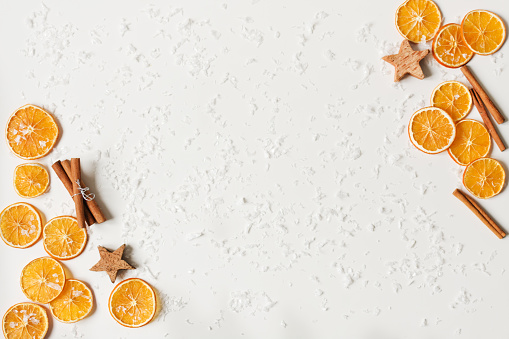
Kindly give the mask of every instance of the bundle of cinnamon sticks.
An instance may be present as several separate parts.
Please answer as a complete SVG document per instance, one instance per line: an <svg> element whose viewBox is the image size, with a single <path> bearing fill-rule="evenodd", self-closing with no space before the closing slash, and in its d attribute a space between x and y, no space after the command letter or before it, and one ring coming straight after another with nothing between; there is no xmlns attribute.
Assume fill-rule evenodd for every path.
<svg viewBox="0 0 509 339"><path fill-rule="evenodd" d="M72 158L70 161L68 160L57 161L51 166L73 199L75 204L77 220L80 227L90 226L96 223L101 223L107 220L99 207L95 199L95 195L87 192L88 188L82 180L81 175L80 158Z"/></svg>
<svg viewBox="0 0 509 339"><path fill-rule="evenodd" d="M487 112L487 110L498 124L504 123L505 119L493 103L491 99L472 73L467 65L461 67L461 70L473 88L471 91L472 98L475 106L479 112L484 123L490 134L501 151L505 151L506 147L497 130L491 121L490 117Z"/></svg>

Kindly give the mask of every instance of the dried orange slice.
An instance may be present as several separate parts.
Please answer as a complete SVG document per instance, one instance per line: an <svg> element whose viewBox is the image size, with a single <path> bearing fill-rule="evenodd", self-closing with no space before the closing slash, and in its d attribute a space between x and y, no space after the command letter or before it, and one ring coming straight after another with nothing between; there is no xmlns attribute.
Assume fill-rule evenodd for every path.
<svg viewBox="0 0 509 339"><path fill-rule="evenodd" d="M9 119L6 129L6 136L8 145L12 152L19 157L26 160L31 160L40 158L48 154L54 146L59 136L59 129L55 120L50 114L41 108L33 105L25 105L13 113Z"/></svg>
<svg viewBox="0 0 509 339"><path fill-rule="evenodd" d="M415 112L412 116L409 123L408 130L410 140L415 147L424 152L430 154L434 154L439 153L448 149L455 139L456 131L455 125L451 117L442 109L434 107L426 107Z"/></svg>
<svg viewBox="0 0 509 339"><path fill-rule="evenodd" d="M448 113L452 118L456 122L464 118L470 111L472 107L473 100L468 88L463 84L457 81L447 81L438 85L433 91L431 97L431 105L442 109Z"/></svg>
<svg viewBox="0 0 509 339"><path fill-rule="evenodd" d="M41 303L48 303L57 297L63 290L65 282L65 273L61 264L53 258L43 257L42 258L34 259L24 267L22 271L20 284L23 292L30 300Z"/></svg>
<svg viewBox="0 0 509 339"><path fill-rule="evenodd" d="M81 281L73 279L68 279L65 284L64 288L60 295L50 302L50 310L53 316L58 320L65 323L71 323L76 322L86 317L92 310L94 303L91 290Z"/></svg>
<svg viewBox="0 0 509 339"><path fill-rule="evenodd" d="M115 320L122 325L128 327L140 327L150 323L156 312L156 296L152 287L143 280L136 278L121 281L112 291L109 300L109 307L110 313Z"/></svg>
<svg viewBox="0 0 509 339"><path fill-rule="evenodd" d="M451 68L456 68L464 65L470 61L474 54L465 42L462 36L461 30L461 26L457 24L448 24L440 28L432 43L432 50L434 58L442 65Z"/></svg>
<svg viewBox="0 0 509 339"><path fill-rule="evenodd" d="M435 35L440 27L442 19L441 13L437 5L432 0L408 0L398 7L396 14L396 26L400 34L407 39L415 43L425 42L432 39Z"/></svg>
<svg viewBox="0 0 509 339"><path fill-rule="evenodd" d="M481 158L474 161L467 166L464 172L463 179L463 184L468 191L478 198L483 199L491 198L501 192L505 182L505 171L502 166L497 160L490 158Z"/></svg>
<svg viewBox="0 0 509 339"><path fill-rule="evenodd" d="M44 226L43 233L43 242L46 252L51 256L57 259L66 260L74 258L81 254L84 249L87 242L87 232L85 228L79 227L76 218L69 216L60 216L52 219Z"/></svg>
<svg viewBox="0 0 509 339"><path fill-rule="evenodd" d="M6 244L12 247L19 248L26 248L35 244L40 238L42 231L42 225L41 216L38 210L33 205L21 202L19 203L11 204L0 213L0 235Z"/></svg>
<svg viewBox="0 0 509 339"><path fill-rule="evenodd" d="M497 15L491 12L484 10L473 10L464 17L461 25L463 37L465 42L470 49L477 54L482 55L488 55L492 54L500 49L504 42L506 37L506 28L501 18Z"/></svg>
<svg viewBox="0 0 509 339"><path fill-rule="evenodd" d="M14 305L8 309L4 316L2 325L5 338L10 339L41 339L45 337L49 327L48 318L46 311L42 306L32 303L25 302Z"/></svg>
<svg viewBox="0 0 509 339"><path fill-rule="evenodd" d="M465 119L456 124L456 138L448 150L449 154L456 163L463 166L467 165L473 161L487 156L491 147L491 140L489 132L481 122L469 119Z"/></svg>
<svg viewBox="0 0 509 339"><path fill-rule="evenodd" d="M33 163L21 164L16 167L14 173L14 187L17 194L24 198L33 198L45 193L49 185L49 173L41 164Z"/></svg>

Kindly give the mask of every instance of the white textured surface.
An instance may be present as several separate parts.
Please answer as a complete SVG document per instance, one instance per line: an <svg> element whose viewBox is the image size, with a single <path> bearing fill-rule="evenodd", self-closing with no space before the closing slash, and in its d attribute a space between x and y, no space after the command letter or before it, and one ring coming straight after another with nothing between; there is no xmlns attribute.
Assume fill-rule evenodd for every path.
<svg viewBox="0 0 509 339"><path fill-rule="evenodd" d="M90 317L72 326L54 321L49 338L372 338L501 338L507 335L508 240L498 240L450 193L460 185L461 169L445 154L425 156L410 145L406 130L408 118L415 110L427 105L432 89L443 80L463 79L460 71L445 69L427 56L425 66L426 80L407 78L393 85L393 68L379 60L383 55L396 52L401 39L392 23L399 1L265 1L144 1L47 1L3 1L0 13L0 107L2 127L15 109L27 102L45 107L56 116L64 132L55 150L40 162L49 167L54 160L80 155L86 180L98 193L112 220L91 228L88 248L80 257L65 263L74 277L91 284L98 307ZM97 244L113 248L128 243L128 259L139 268L120 277L142 277L158 290L163 307L155 321L140 330L124 329L109 316L106 302L113 286L105 275L87 270L98 260ZM41 242L27 250L14 250L0 243L1 273L0 313L25 298L19 287L20 270L31 259L45 255ZM475 57L470 64L507 116L507 44L492 57ZM509 19L509 8L505 0L438 1L446 22L458 22L468 10L483 7ZM50 192L31 201L48 218L73 212L73 204L53 172ZM20 201L12 188L12 171L21 162L1 143L0 206ZM506 228L508 190L482 204ZM492 155L507 165L509 158L494 148ZM509 122L498 127L509 141ZM481 120L476 110L469 116Z"/></svg>

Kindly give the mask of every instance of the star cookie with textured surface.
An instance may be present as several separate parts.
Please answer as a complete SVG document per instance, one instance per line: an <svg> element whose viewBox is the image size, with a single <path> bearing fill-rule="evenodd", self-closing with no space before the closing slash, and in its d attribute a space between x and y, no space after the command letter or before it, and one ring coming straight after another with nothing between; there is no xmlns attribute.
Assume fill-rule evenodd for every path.
<svg viewBox="0 0 509 339"><path fill-rule="evenodd" d="M394 81L396 82L400 81L405 74L409 74L421 80L425 77L419 64L419 63L429 52L429 50L415 51L412 48L408 40L403 40L400 46L398 54L384 56L382 59L387 62L391 64L395 67L395 72Z"/></svg>
<svg viewBox="0 0 509 339"><path fill-rule="evenodd" d="M119 270L136 269L124 260L122 258L124 250L126 245L124 244L113 252L112 252L101 246L97 246L100 254L100 260L89 270L94 271L105 271L109 276L112 283L114 283L116 279Z"/></svg>

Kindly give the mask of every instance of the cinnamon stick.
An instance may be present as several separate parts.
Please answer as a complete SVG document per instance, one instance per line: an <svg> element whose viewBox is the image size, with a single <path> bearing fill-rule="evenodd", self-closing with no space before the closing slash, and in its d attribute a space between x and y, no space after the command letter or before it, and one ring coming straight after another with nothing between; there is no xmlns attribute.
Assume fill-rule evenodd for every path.
<svg viewBox="0 0 509 339"><path fill-rule="evenodd" d="M96 223L102 223L107 220L106 219L100 208L94 198L93 200L86 200L85 202L94 218ZM72 177L71 170L71 162L68 160L62 160L62 165L65 171L68 175L70 177ZM83 188L87 185L82 181L81 180L81 185Z"/></svg>
<svg viewBox="0 0 509 339"><path fill-rule="evenodd" d="M479 112L484 123L489 133L501 151L505 151L506 147L503 141L500 137L488 114L487 114L484 106L479 96L479 95L475 89L471 89L470 91L472 95L473 101L475 106Z"/></svg>
<svg viewBox="0 0 509 339"><path fill-rule="evenodd" d="M500 239L505 238L506 234L496 223L493 219L491 219L487 213L470 197L466 194L462 192L457 188L453 193L453 195L465 204L484 224Z"/></svg>
<svg viewBox="0 0 509 339"><path fill-rule="evenodd" d="M85 228L84 204L84 200L80 190L81 186L81 179L80 158L71 158L71 167L73 191L73 199L75 203L76 214L79 227Z"/></svg>
<svg viewBox="0 0 509 339"><path fill-rule="evenodd" d="M493 117L498 124L504 123L505 119L495 106L492 101L488 95L481 86L477 80L471 72L468 66L461 66L461 70L474 89L475 89L484 103L486 107Z"/></svg>
<svg viewBox="0 0 509 339"><path fill-rule="evenodd" d="M60 161L56 161L52 166L52 168L67 190L71 197L73 196L73 186L71 181L68 175L63 167L61 162ZM95 220L93 216L87 206L85 206L85 219L88 225L89 226L93 226L91 225L95 224ZM70 167L70 162L69 165Z"/></svg>

